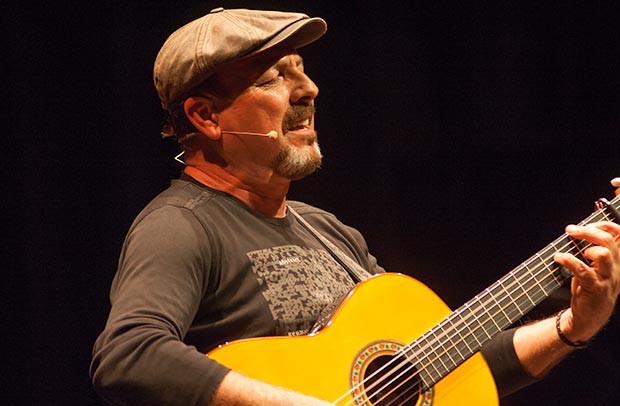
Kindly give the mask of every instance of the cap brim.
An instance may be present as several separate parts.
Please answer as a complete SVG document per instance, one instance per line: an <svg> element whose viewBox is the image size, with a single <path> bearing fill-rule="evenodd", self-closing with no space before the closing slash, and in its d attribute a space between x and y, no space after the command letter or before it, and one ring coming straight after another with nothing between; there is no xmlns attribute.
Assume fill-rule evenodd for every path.
<svg viewBox="0 0 620 406"><path fill-rule="evenodd" d="M295 49L298 49L315 41L325 34L327 30L327 24L322 18L314 17L313 18L303 19L295 22L285 28L263 45L246 56L251 56L277 46L284 45L288 45Z"/></svg>

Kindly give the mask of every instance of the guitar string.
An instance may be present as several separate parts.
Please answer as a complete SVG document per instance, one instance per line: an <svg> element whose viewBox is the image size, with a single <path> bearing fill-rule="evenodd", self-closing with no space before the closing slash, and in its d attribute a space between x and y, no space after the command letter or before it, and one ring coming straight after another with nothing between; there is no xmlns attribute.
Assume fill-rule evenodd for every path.
<svg viewBox="0 0 620 406"><path fill-rule="evenodd" d="M575 245L577 249L582 250L578 245L572 244L570 244L574 242L571 240L569 240L568 244L566 244L559 250L557 248L553 248L554 252L554 253L559 251L566 248L567 246L571 245ZM528 263L529 262L530 265L534 257L532 257L529 261L525 263L523 264L525 269L529 272L534 276L534 274L532 274L532 270L528 268ZM583 222L586 223L592 220L598 213L595 213L591 216ZM559 240L556 240L556 242L542 250L540 251L542 252L546 250L548 251L550 248L548 247L555 247L556 243ZM544 260L540 262L542 263L536 265L537 267L541 264L546 268L549 269L549 265L545 264ZM547 296L547 292L544 292L544 288L537 282L541 288L543 293L542 299L543 298ZM491 299L495 301L498 305L499 303L496 299L492 296L491 295ZM505 316L506 314L504 311L504 309L500 308L500 312L504 312ZM390 364L386 364L383 369L387 368ZM454 361L450 355L448 353L449 359L450 357L453 363ZM542 258L540 254L535 254L540 258ZM608 218L609 219L605 213L603 213L604 217ZM551 270L551 274L557 270L558 269L554 270ZM445 336L445 331L442 331L442 335ZM484 292L489 293L489 289L488 289ZM527 291L524 291L524 294L527 295ZM523 313L524 312L519 309L522 315ZM484 330L484 325L480 327ZM435 338L436 340L442 336L440 336ZM491 315L490 314L487 309L487 314ZM489 335L488 332L485 331L486 334ZM505 291L505 289L502 285L502 289L504 289ZM410 363L407 361L405 361L405 363ZM496 315L500 313L498 312L497 311ZM464 343L469 347L466 342ZM516 271L512 272L516 274ZM377 371L378 374L381 371ZM562 237L565 239L566 236ZM461 353L459 352L457 348L457 352ZM439 357L440 361L442 360ZM531 302L531 298L529 298L530 300ZM517 304L517 308L518 310L518 306ZM470 331L472 330L468 328ZM401 374L399 376L403 374L401 372ZM520 296L523 297L523 295ZM535 299L538 300L538 298ZM501 328L498 329L501 330ZM454 328L454 323L453 326ZM443 360L442 363L443 365ZM401 366L403 365L402 363ZM445 368L445 363L444 366ZM339 400L341 399L340 397Z"/></svg>
<svg viewBox="0 0 620 406"><path fill-rule="evenodd" d="M550 276L556 279L556 283L554 283L550 280L547 281L547 285L552 284L546 287L549 288L553 288L548 292L545 291L545 287L543 287L541 283L544 279L540 282L534 279L536 283L540 288L543 295L539 297L535 297L535 300L542 300L546 297L548 297L548 294L557 288L559 284L556 277L555 278L554 273L558 270L557 266L555 269L551 269L550 265L544 262L551 259L551 256L546 260L542 258L540 252L552 250L554 254L564 249L568 246L572 246L572 247L577 249L583 256L583 251L589 244L585 247L580 247L573 239L568 239L568 244L565 244L559 251L557 248L557 242L561 240L567 240L565 235L562 239L558 239L551 244L543 250L542 250L534 256L530 258L527 262L523 263L523 267L512 272L506 276L515 275L516 277L517 271L523 271L523 269L527 270L531 276L535 276L531 269L528 267L528 263L530 266L536 256L538 258L542 260L535 266L538 268L538 266L543 265L548 271L549 269L548 277ZM592 221L597 215L602 214L604 218L611 221L605 212L599 213L596 212L587 219L582 222L587 223ZM520 286L523 292L534 306L539 302L535 303L532 299L528 293L521 284L518 279L514 279ZM500 313L498 311L494 316L485 308L487 315L491 316L490 320L498 327L498 331L500 331L504 328L498 326L493 319L493 317ZM488 287L484 293L488 295L496 304L500 304L490 291ZM483 324L481 324L480 327L489 338L490 340L491 335L486 331ZM515 305L519 311L516 315L523 315L524 313L515 302ZM503 277L498 283L499 287L500 285L503 290L506 290L501 281L507 279ZM393 381L405 373L403 371L399 376L395 378L389 383L379 390L384 390L386 386L393 382ZM508 316L504 310L500 305L500 311L504 313L505 316ZM448 356L454 364L454 360L448 352ZM439 361L446 367L445 363L438 357ZM530 293L535 285L532 285L529 289ZM445 330L442 330L442 336L445 336ZM392 393L396 389L390 391L386 396ZM466 304L469 305L474 303L471 301ZM438 338L442 338L439 336L435 338L436 342ZM507 321L509 321L511 317L507 317ZM449 320L452 325L454 329L454 324ZM436 367L435 368L436 371L440 371ZM403 365L402 362L398 369ZM478 295L475 299L479 299ZM457 348L457 352L461 353L460 352ZM473 314L475 319L477 317ZM385 367L386 367L390 364L388 363ZM464 343L469 347L466 342ZM384 395L380 400L385 397ZM561 281L562 284L565 281ZM507 327L509 323L504 327ZM464 358L461 362L464 362ZM405 363L409 363L407 360ZM384 381L384 378L380 379ZM419 372L416 374L414 376L420 373ZM434 353L430 355L435 355ZM407 379L408 381L411 377ZM431 386L430 384L426 386ZM471 331L472 330L467 327ZM461 339L463 338L461 335ZM553 263L553 261L550 262ZM523 297L523 295L520 296ZM481 343L478 344L481 345ZM453 367L456 368L456 366ZM448 368L445 369L448 370Z"/></svg>
<svg viewBox="0 0 620 406"><path fill-rule="evenodd" d="M449 337L449 333L448 335L444 329L440 330L436 328L431 332L435 334L435 335L434 339L427 342L426 343L426 347L427 347L432 344L433 344L433 340L436 342L440 342L445 339L447 335L448 337L448 342L453 339L453 337ZM483 297L484 296L479 296L475 298L478 302L483 303L486 301L486 305L491 302L493 301L497 304L499 304L496 299L492 296L490 297L488 296L489 292L489 288L485 293L488 294ZM443 365L443 366L447 371L450 368L446 368L446 364L442 361L441 357L447 352L448 352L448 356L454 364L454 359L449 353L449 349L451 348L446 349L445 344L443 344L444 352L440 354L435 353L431 353L432 356L439 355L437 358ZM476 328L474 332L474 337L476 332L480 333L481 332L477 330L482 330L488 337L490 340L491 335L487 332L484 326L484 324L481 324L479 328ZM449 320L452 325L457 327L456 332L460 334L464 330L460 324L464 324L462 323L454 323L453 324L451 320ZM467 315L470 317L463 318L461 318L467 322L466 324L470 323L469 319L473 316L473 317L475 321L478 317L474 313ZM494 315L493 315L487 310L486 309L487 314L493 317L502 312L506 315L505 311L503 310L506 308L501 308L501 305L500 308L498 312ZM528 272L532 273L531 265L532 261L530 259L529 263L526 263L525 266ZM520 295L521 299L524 295L529 296L529 297L528 298L531 302L533 297L528 295L528 291L522 291L524 292ZM424 361L426 357L427 358L429 357L425 353L425 357L420 358L418 354L414 357L411 358L416 358L419 362L420 360ZM543 263L541 263L536 265L536 271L542 266L547 267L549 266ZM513 286L515 282L522 286L517 278L515 281L510 281ZM400 378L405 373L402 373L397 377L391 380L393 381ZM421 350L420 352L424 353L426 349L423 345L420 349ZM495 323L497 328L499 332L502 328L500 327ZM471 302L466 305L470 306L474 304L475 303ZM441 334L437 335L435 331L439 330ZM439 370L436 366L434 371L439 372ZM448 323L444 323L443 326L438 326L443 328ZM461 340L463 339L462 335L459 335L459 336ZM543 293L545 288L541 286ZM468 327L466 328L471 331L473 330ZM386 386L394 382L391 382L384 386ZM380 388L380 390L384 390L386 388ZM543 299L546 295L547 294L543 294ZM460 342L457 341L456 344L458 345ZM402 367L402 363L399 367L400 368ZM532 293L530 288L529 292ZM464 343L469 347L466 342ZM408 379L407 380L411 380L411 377ZM482 297L485 300L481 300ZM534 299L538 300L538 297ZM522 313L523 315L523 311L519 311ZM477 343L480 345L480 342ZM459 329L461 330L459 333ZM430 363L432 364L434 361ZM432 379L432 375L431 373L431 377ZM456 351L459 352L460 354L460 351ZM422 368L425 369L426 367ZM530 265L530 267L527 266ZM531 275L534 276L534 274ZM518 311L517 314L519 314ZM407 363L407 361L404 362ZM522 268L521 271L523 270ZM517 309L512 309L515 310ZM471 346L470 349L471 351ZM411 349L410 347L409 350ZM462 353L461 356L462 358Z"/></svg>
<svg viewBox="0 0 620 406"><path fill-rule="evenodd" d="M388 377L390 373L393 374L397 370L398 370L407 365L411 365L389 381L384 385L377 389L376 393L383 391L410 370L416 368L416 365L412 365L409 360L405 360L395 367L390 370L384 377L379 378L375 383L370 385L366 390L371 390L376 389L377 384L378 385ZM461 322L457 323L451 323L455 332L459 334L466 329L461 328L463 324L469 330L471 335L476 336L475 333L476 330L483 330L486 335L490 337L490 335L484 330L484 326L477 327L473 332L467 325L470 323L469 319L473 318L474 320L478 319L474 313L469 313L465 318L461 318ZM437 346L432 344L437 341L441 342L441 339L446 339L446 331L441 329L441 334L435 336L434 340L428 341L423 345L425 346L420 347L418 352L424 353L426 348ZM412 379L420 375L420 371L416 371L416 373L411 375L402 382L398 384L396 388L393 389L379 399L379 401L383 400L401 386L402 386ZM446 354L447 350L440 354L434 353L425 354L421 359L418 355L411 357L404 356L407 358L415 358L419 361L425 361L425 358L429 358L431 356L436 356L434 360L439 359L443 363L440 356ZM382 372L390 366L390 364L396 362L397 358L394 359L375 372L370 376L365 379L366 380ZM395 356L397 356L401 353L411 350L413 346L411 344L405 347L399 351ZM435 330L440 330L437 325L436 328L432 329L429 333L415 341L417 342L423 340L427 335L431 335ZM431 360L430 362L423 366L422 370L426 369L429 365L432 365L435 361ZM353 388L353 392L356 389L360 389L363 384L364 383L360 383ZM508 306L502 308L494 314L496 315L504 311ZM518 298L523 298L521 297L527 296L528 291L524 291ZM342 396L336 400L336 403L342 400L348 393ZM570 246L572 244L567 244L559 250L566 248L566 246ZM510 287L516 283L514 282L507 286ZM451 346L447 348L449 349L457 346L455 345ZM542 265L546 269L548 265ZM449 342L451 338L449 336L447 340ZM461 341L464 338L460 335ZM367 397L374 397L374 394ZM448 355L449 358L453 358L449 354ZM347 404L352 404L350 400ZM491 300L487 300L487 303L492 301ZM465 343L468 348L470 346L466 343ZM546 296L543 294L542 299ZM452 337L457 336L455 333ZM422 383L424 383L422 379L420 379ZM487 312L489 315L494 316L489 313ZM537 265L538 268L541 265ZM477 337L475 341L478 341ZM457 340L457 345L459 342ZM530 272L532 271L528 269ZM515 280L517 283L519 282ZM494 300L493 298L490 299Z"/></svg>
<svg viewBox="0 0 620 406"><path fill-rule="evenodd" d="M398 368L399 369L406 365L411 363L408 361L404 361L395 368L394 367L392 371ZM442 331L443 334L435 337L436 342L438 339L445 338L442 336L446 336L445 331ZM379 388L378 392L379 391L384 390L386 386L394 382L389 382L383 387ZM469 314L467 318L463 319L466 321L473 316L475 320L475 315L473 314ZM392 381L401 377L407 370L406 370L400 374L392 380ZM375 385L371 385L371 387L367 388L368 390L373 389L377 386L376 383ZM385 369L390 366L388 362L382 369ZM412 348L406 348L402 350L399 352L404 352L409 349L409 350ZM427 348L429 344L433 344L429 340L426 344ZM379 380L377 381L383 381L386 379L384 378ZM375 374L382 372L383 371L379 370ZM458 331L459 325L460 324L456 324ZM421 347L420 350L424 350L424 347ZM421 341L424 336L419 340L417 341ZM424 360L424 358L422 358L418 360ZM461 329L462 332L465 329ZM415 378L415 375L411 376ZM412 368L407 368L410 369ZM355 388L358 389L360 388Z"/></svg>
<svg viewBox="0 0 620 406"><path fill-rule="evenodd" d="M543 295L542 298L546 297L547 296L547 292L544 291L545 288L538 282L537 283L542 290ZM533 276L532 269L528 268L528 264L527 262L523 264L525 269ZM536 265L537 267L541 265L542 264L545 268L549 269L549 265L544 263L544 260L540 262L542 263ZM445 331L442 330L442 335L440 336L435 337L435 341L437 341L437 339L443 338L442 336L446 337L445 336ZM568 241L570 242L560 249L561 250L566 248L566 246L571 245L571 240ZM496 297L491 296L490 298L498 304L500 303L494 298ZM532 258L530 258L529 263L531 266L532 261L534 258L533 256ZM554 248L554 253L560 251L556 248ZM449 353L448 356L454 363L454 358L453 360ZM500 311L505 313L504 314L506 315L503 308L500 308ZM487 333L489 332L484 331L487 335L490 339L490 335ZM484 330L484 326L482 325L479 327L483 330ZM484 292L488 294L489 293L489 289L488 289ZM501 331L502 328L498 328L500 327L495 323L499 330ZM445 365L441 359L442 358L437 358L443 363L445 368ZM491 315L487 309L486 311L488 315ZM527 296L527 291L522 292ZM549 250L549 246L544 250ZM556 269L557 270L552 270L552 273L558 270ZM537 254L538 257L541 257L540 254ZM553 245L557 245L555 241ZM498 311L495 315L499 314L499 312ZM577 246L578 249L582 249L581 248ZM405 363L410 363L407 361L405 361ZM594 215L590 217L592 218L595 216ZM531 301L531 298L528 297L530 301ZM469 347L466 342L464 343ZM587 220L583 222L586 222L590 219ZM504 289L505 289L503 286L501 287ZM399 376L403 374L402 372ZM520 296L523 297L523 294ZM604 213L605 217L607 217ZM522 314L523 314L522 310L521 313ZM476 317L475 315L474 313L474 317ZM470 331L472 330L468 328ZM459 351L457 350L457 352L461 352ZM436 354L432 354L430 355L434 355ZM436 367L435 369L438 371ZM544 251L543 249L541 252ZM384 366L387 367L388 365ZM548 285L547 288L549 288ZM535 299L538 300L538 298ZM381 389L382 390L386 388ZM514 273L517 271L513 272ZM557 282L556 285L557 287ZM453 326L454 328L454 323ZM402 363L401 366L403 365Z"/></svg>
<svg viewBox="0 0 620 406"><path fill-rule="evenodd" d="M525 270L532 276L537 276L532 272L534 271L527 266L534 262L534 258L540 258L539 262L535 266L534 270L537 274L540 269L543 269L543 273L548 270L550 270L549 275L554 277L552 279L558 279L552 274L558 270L556 269L550 269L550 265L545 263L551 259L550 257L545 260L539 253L534 256L510 273L491 286L500 286L504 290L507 288L500 283L509 276L514 276L507 287L510 288L516 283L522 286L523 293L516 299L526 296L533 303L532 299L528 293L523 287L517 278L516 272ZM476 338L475 331L482 330L490 339L491 337L482 324L473 331L468 327L469 321L466 321L473 316L474 320L478 318L474 313L470 313L465 318L461 317L461 321L455 324L448 317L448 321L452 324L452 330L459 334L460 340L456 341L456 344L464 342L467 347L469 347L466 341L463 341L464 337L460 336L461 332L466 330L461 328L463 324L470 331L470 335L473 335L476 341L480 341ZM417 342L423 339L431 333L434 333L442 327L440 335L436 335L433 340L427 341L424 345L420 347L418 352L422 352L429 347L433 347L435 342L439 342L446 339L447 332L443 329L442 325L448 324L444 322L438 325L426 334L416 341ZM568 247L576 248L579 252L584 250L582 248L575 244L574 240L569 238L568 242L558 249L555 245L557 241L566 239L567 235L565 233L563 236L555 241L540 252L552 250L554 254L558 252L562 252ZM487 288L481 296L477 296L471 301L465 304L470 307L476 300L484 306L493 301L497 304L500 304L495 297L490 292L490 288ZM384 390L397 379L398 379L404 374L416 366L411 364L411 362L407 359L389 372L393 374L395 370L399 370L408 364L411 365L402 372L397 376L377 390L378 393ZM447 350L446 350L438 356L433 353L426 354L420 359L417 354L415 358L419 361L426 361L427 357L430 361L430 356L435 356L435 360L439 360L443 364L444 368L446 367L445 363L441 360L441 355L447 354ZM380 401L408 381L413 378L421 375L420 371L416 371L416 374L413 374L402 383L398 384L397 387L389 392L380 399ZM545 292L545 288L537 281L535 285L533 285L529 288L530 292L537 284L541 289L542 297L535 297L535 300L547 298L549 292ZM594 218L601 214L608 219L607 215L600 209L581 223L586 224L593 221ZM365 381L386 369L398 359L396 357L371 375L365 379ZM507 315L505 311L509 306L500 307L498 311L493 315L485 308L486 313L493 318L502 312ZM381 377L367 389L374 389L381 381L385 381L386 377ZM412 350L413 346L414 345L410 344L396 354ZM431 360L430 362L423 366L420 370L424 370L435 362ZM356 385L351 392L357 389L361 389L364 381L361 383ZM524 313L519 308L517 304L514 310L518 309L517 315L523 315ZM349 393L346 393L335 401L338 402L342 400ZM447 342L453 341L453 337L457 335L456 333L452 337L447 337ZM452 356L448 353L450 360L454 363ZM503 330L494 322L499 331ZM513 300L510 304L514 304L514 302L518 302L518 300ZM424 383L422 377L420 376L421 383ZM484 296L485 304L481 300ZM457 347L453 345L452 347L448 347L448 349ZM460 354L458 347L456 351ZM436 366L434 370L439 371ZM404 354L405 358L408 358L406 354ZM350 404L351 400L347 403ZM374 395L370 395L372 398ZM557 283L555 285L557 288Z"/></svg>
<svg viewBox="0 0 620 406"><path fill-rule="evenodd" d="M519 269L521 272L524 268L532 275L530 276L535 276L531 269L527 266L531 264L535 257L542 259L535 267L542 266L551 272L547 275L553 277L553 279L558 279L553 275L558 269L551 269L549 264L546 264L540 253L544 251L552 250L554 254L555 253L564 250L567 246L571 246L579 251L583 256L583 250L592 244L587 244L586 247L580 247L574 240L565 238L567 237L566 235L559 239L558 239L534 256L529 259L529 260L522 264L524 266ZM548 293L552 292L557 287L558 283L552 284L546 288L552 288L550 292L545 292L545 287L542 286L541 283L535 280L538 285L542 290L538 293L542 293L542 296L536 297L535 296L535 300L541 300L548 296ZM601 214L606 220L611 220L605 212L596 212L587 219L581 223L588 223L595 219L595 217ZM566 240L569 242L558 250L556 247L559 240ZM490 299L496 302L496 304L500 304L495 297L490 293L490 289L488 287L485 291L486 295L490 294ZM492 316L487 309L486 312L489 316L491 316L491 321L498 327L498 331L500 331L504 328L499 327L492 319L492 317L496 317L495 316L500 313L498 312L493 315ZM442 338L444 338L446 334L445 330L441 330L442 334L435 337L435 342ZM399 376L395 378L390 382L379 390L384 390L387 385L391 384L395 380L401 377L406 371L399 374ZM520 296L522 299L523 295L528 296L528 299L534 304L531 297L530 298L527 291L523 290L523 294ZM485 329L482 323L478 329L482 329L487 336L491 337ZM521 314L522 315L525 313L519 309L517 305L518 310L517 315ZM445 363L441 359L441 357L437 357L442 364L446 367ZM447 355L454 364L454 359L450 356L449 352ZM507 278L503 278L495 284L498 284L501 286L501 281ZM500 311L507 315L504 310L500 305ZM421 374L418 372L406 380L410 380L413 376ZM397 389L393 389L393 390L389 392L386 396L387 396ZM512 274L516 274L518 270L516 270L510 273ZM471 301L466 304L469 305L474 303ZM399 370L403 364L402 362L398 368ZM552 282L549 279L547 285ZM435 366L435 370L438 372L439 371ZM552 260L550 256L547 260ZM405 364L411 362L405 361ZM453 339L449 338L448 342ZM517 283L519 283L518 279L516 279ZM530 286L530 294L532 288ZM505 289L502 285L502 289L506 290ZM463 336L460 336L462 341ZM457 348L457 352L461 353L460 352ZM405 383L403 383L398 386L401 386ZM475 319L477 317L473 314ZM508 316L507 321L510 320ZM446 353L445 350L442 355ZM478 295L475 299L479 298ZM464 343L469 347L466 342ZM542 283L545 280L541 280ZM430 342L426 343L430 345ZM431 353L430 355L436 355ZM446 370L450 370L447 367ZM446 324L445 322L441 324ZM469 331L471 331L468 326ZM553 263L553 261L550 262ZM453 326L454 329L454 323ZM453 367L456 368L456 366ZM507 275L508 276L511 274ZM531 285L534 286L536 285ZM488 299L487 302L488 304ZM437 326L440 327L442 326ZM438 329L433 329L436 330ZM421 340L416 340L419 341ZM458 345L458 340L457 343ZM462 353L461 356L462 358ZM387 368L387 363L386 366ZM410 369L412 368L407 368Z"/></svg>
<svg viewBox="0 0 620 406"><path fill-rule="evenodd" d="M408 394L412 390L408 390L404 395L401 393L397 394L397 397L407 396L403 399L396 398L394 399L388 400L388 403L383 404L383 401L393 394L398 388L394 388L380 398L379 397L378 402L382 402L380 406L404 406L409 402L420 397L416 389L413 393ZM393 402L398 402L396 404Z"/></svg>
<svg viewBox="0 0 620 406"><path fill-rule="evenodd" d="M564 249L569 245L574 245L577 249L582 251L583 249L574 243L573 240L568 239L568 244L566 244L559 250L556 247L558 243L561 239L557 239L559 240L554 241L554 243L545 248L546 249L539 251L542 252L551 250L555 252L554 253L559 251ZM523 264L524 265L521 269L521 270L525 269L533 276L535 276L529 266L532 262L534 258L534 255L532 258ZM549 275L553 276L553 273L557 271L557 269L554 270L549 268L551 267L547 264L546 264L544 259L536 265L537 269L539 266L543 266L552 272L549 273ZM485 290L485 294L489 294L492 296L489 296L491 300L495 302L496 304L500 304L499 303L495 297L490 293L490 288L489 288ZM539 282L535 282L539 285L543 294L542 298L543 298L547 296L547 292L545 292L545 287L543 287ZM592 221L598 214L602 214L600 213L595 213L583 222L586 223L590 221ZM441 330L442 334L443 335L435 337L436 341L443 338L442 336L446 337L445 336L445 330ZM505 291L505 287L502 284L502 280L504 280L507 278L503 278L495 285L500 285ZM487 314L491 316L495 316L500 313L498 311L495 315L491 315L488 310L486 310ZM500 311L504 313L507 317L507 315L504 310L506 308L501 308L501 305L500 307ZM453 359L448 352L448 356L454 364L454 359ZM604 212L602 213L605 218L609 220L609 218ZM540 253L535 255L537 256L537 257L542 259L542 257ZM496 324L496 326L501 332L502 328L498 326L497 326L497 323L493 323ZM522 292L527 296L529 296L525 290ZM438 358L444 366L445 368L445 364L441 360L441 358ZM488 333L488 332L484 331L487 335L490 339L490 335ZM482 325L479 327L483 330L484 330L484 326ZM566 241L566 236L565 236L561 238ZM468 304L469 305L473 304L471 300ZM525 313L519 309L520 313L523 314ZM510 274L516 274L516 271L514 271ZM454 323L453 323L449 320L451 324L452 324L454 329ZM532 301L530 297L527 298L531 301ZM506 319L508 320L511 318L509 317ZM466 342L464 343L469 347ZM554 276L553 279L557 279ZM540 298L534 298L537 300ZM449 338L450 341L453 338ZM436 371L438 371L437 367L436 369L435 367ZM461 353L459 352L457 348L457 352ZM430 355L436 355L434 354L430 353L432 354ZM520 296L523 297L523 294ZM518 282L518 278L516 281ZM557 282L555 285L557 286ZM518 310L518 306L517 304L517 308ZM474 313L474 317L476 317ZM444 325L447 323L443 323ZM468 328L470 331L472 330ZM551 257L548 258L551 259ZM549 286L546 287L549 288ZM531 288L530 291L531 293ZM488 299L487 302L488 304ZM519 314L518 312L517 315ZM462 340L462 335L461 338ZM445 355L445 350L444 353Z"/></svg>
<svg viewBox="0 0 620 406"><path fill-rule="evenodd" d="M407 368L396 376L391 379L391 380L381 387L377 389L377 393L378 393L385 390L388 386L392 384L397 380L401 378L410 370L417 367L415 365L411 365L410 361L405 360L395 368L388 372L393 375L393 374L395 370L400 370L403 366L410 365L409 368ZM413 374L404 380L406 381L401 381L398 385L380 398L377 400L381 401L383 400L394 393L399 387L409 383L407 382L414 378L418 375L420 375L420 371L416 371L416 374ZM442 335L437 336L435 337L435 341L439 341L446 336L445 331L442 331ZM400 399L393 399L386 405L385 406L391 405L394 401L398 401ZM406 402L410 400L411 400L411 395L408 395L408 398L404 401ZM372 386L367 389L375 389L376 385ZM428 347L433 342L429 341L426 346ZM422 347L420 352L424 352L424 348ZM378 379L382 381L383 381L387 378L381 378L383 379ZM483 326L477 329L482 329L485 330ZM436 358L440 360L441 362L441 360L440 356ZM399 352L403 352L407 349L404 349ZM424 357L419 359L420 360L424 360ZM475 314L470 314L472 315L476 318ZM432 354L432 353L428 355L438 355L436 354ZM445 350L441 355L445 354ZM525 295L527 295L527 292L524 292ZM389 366L387 363L385 367ZM370 397L374 396L375 395L370 395ZM500 309L501 312L504 309ZM499 315L499 312L495 313ZM489 334L485 332L488 336ZM452 357L448 355L451 359ZM434 361L431 361L431 365L432 363ZM422 369L426 368L426 366L423 368ZM462 320L466 320L468 319L464 319ZM379 372L381 371L377 371L377 373ZM463 331L463 329L460 330ZM350 400L349 403L351 403ZM464 323L467 324L469 323ZM444 366L445 368L445 363Z"/></svg>
<svg viewBox="0 0 620 406"><path fill-rule="evenodd" d="M397 385L398 386L383 396L381 400L383 400L394 393L399 387L404 385L408 383L407 381L409 381L414 377L421 374L421 372L416 370L416 374L413 374ZM391 405L395 402L400 402L404 400L402 399L397 398L389 401L389 403L385 404L385 406ZM405 373L400 373L399 376L392 378L391 382L387 384L389 385L391 384L395 381L401 378L404 374ZM398 403L399 405L403 405L410 400L411 400L411 395L407 395L407 399L405 399L403 403ZM445 338L446 334L443 334L443 338L442 336L438 336L437 339ZM441 361L441 356L440 354L437 358ZM409 369L415 368L414 364ZM490 335L485 331L486 335L490 337ZM454 363L454 359L448 355L451 359ZM397 396L399 396L402 398L403 395L398 394ZM484 328L482 325L481 329L484 330ZM495 313L499 315L500 312ZM504 311L501 308L500 311ZM435 361L431 361L431 365L433 362ZM445 348L445 346L441 348ZM384 403L380 404L384 405ZM444 353L447 352L446 350ZM517 314L519 314L518 311ZM545 296L544 294L543 297ZM445 368L445 363L444 366ZM435 369L438 371L436 368Z"/></svg>

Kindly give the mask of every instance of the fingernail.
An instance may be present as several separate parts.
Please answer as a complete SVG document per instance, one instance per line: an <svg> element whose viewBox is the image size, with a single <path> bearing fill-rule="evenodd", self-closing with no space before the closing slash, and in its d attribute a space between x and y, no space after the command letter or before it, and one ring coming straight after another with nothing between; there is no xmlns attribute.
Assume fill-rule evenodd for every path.
<svg viewBox="0 0 620 406"><path fill-rule="evenodd" d="M576 231L577 231L578 227L574 225L568 225L566 228L566 232L568 233L572 233Z"/></svg>

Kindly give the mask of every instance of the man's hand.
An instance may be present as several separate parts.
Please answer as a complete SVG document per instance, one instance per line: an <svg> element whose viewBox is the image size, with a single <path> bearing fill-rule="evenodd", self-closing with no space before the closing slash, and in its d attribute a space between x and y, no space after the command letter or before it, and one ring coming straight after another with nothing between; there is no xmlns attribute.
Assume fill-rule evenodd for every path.
<svg viewBox="0 0 620 406"><path fill-rule="evenodd" d="M573 238L589 241L592 245L584 251L584 259L587 263L570 254L561 253L556 255L555 259L557 263L571 270L573 274L571 289L572 296L570 309L562 314L560 325L562 331L567 338L574 342L585 342L594 336L605 324L611 315L620 291L620 225L609 222L600 222L584 226L567 225L566 232Z"/></svg>
<svg viewBox="0 0 620 406"><path fill-rule="evenodd" d="M555 257L556 262L573 272L571 307L562 313L559 326L563 336L574 343L587 342L603 327L611 315L620 292L620 225L608 222L600 222L585 226L568 226L566 230L571 237L588 241L592 244L584 253L586 263L570 254L558 253ZM555 365L575 348L568 345L560 339L556 326L556 318L553 317L520 327L515 333L513 340L516 353L525 370L534 377L542 377Z"/></svg>

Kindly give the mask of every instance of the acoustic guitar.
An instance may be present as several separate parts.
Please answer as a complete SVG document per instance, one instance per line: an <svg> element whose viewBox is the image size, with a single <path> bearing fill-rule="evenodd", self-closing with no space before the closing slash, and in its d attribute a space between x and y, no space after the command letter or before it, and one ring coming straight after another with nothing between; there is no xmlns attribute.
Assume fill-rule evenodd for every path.
<svg viewBox="0 0 620 406"><path fill-rule="evenodd" d="M323 399L340 406L456 406L471 405L484 406L499 405L493 377L478 350L498 333L507 328L546 298L572 276L570 272L554 263L553 256L559 252L568 252L579 256L589 244L564 234L453 312L434 292L418 281L405 275L390 273L378 275L358 284L334 311L325 326L318 331L305 336L256 338L227 343L211 351L208 356L245 375ZM580 224L588 224L603 220L620 222L620 195L610 202L601 198L597 203L597 210Z"/></svg>

